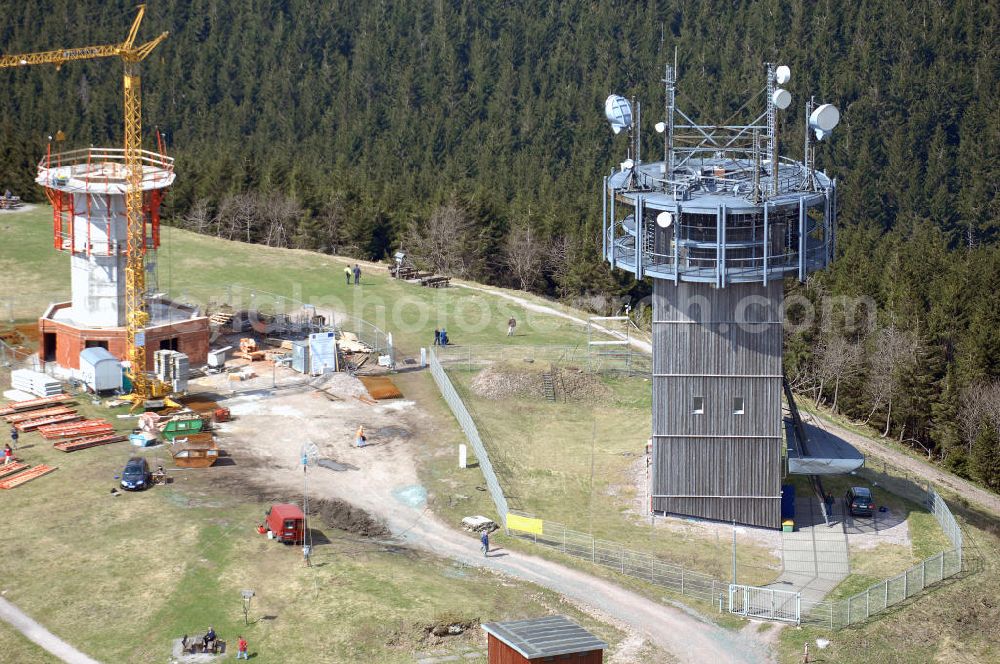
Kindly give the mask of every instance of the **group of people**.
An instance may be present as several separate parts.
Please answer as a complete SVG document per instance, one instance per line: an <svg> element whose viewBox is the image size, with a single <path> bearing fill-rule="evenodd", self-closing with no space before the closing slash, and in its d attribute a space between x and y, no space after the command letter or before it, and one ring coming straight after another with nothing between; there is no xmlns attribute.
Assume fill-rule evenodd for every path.
<svg viewBox="0 0 1000 664"><path fill-rule="evenodd" d="M202 652L207 652L214 649L217 641L217 636L212 625L201 639L202 643ZM244 637L240 635L237 642L237 651L236 660L242 659L248 660L248 643ZM185 634L182 639L182 648L184 652L187 652L189 645L188 635Z"/></svg>
<svg viewBox="0 0 1000 664"><path fill-rule="evenodd" d="M449 338L447 332L444 328L439 329L435 327L434 334L434 346L445 346L450 343Z"/></svg>
<svg viewBox="0 0 1000 664"><path fill-rule="evenodd" d="M360 285L361 268L357 263L353 267L347 266L344 269L347 285L351 285L353 276L353 285Z"/></svg>

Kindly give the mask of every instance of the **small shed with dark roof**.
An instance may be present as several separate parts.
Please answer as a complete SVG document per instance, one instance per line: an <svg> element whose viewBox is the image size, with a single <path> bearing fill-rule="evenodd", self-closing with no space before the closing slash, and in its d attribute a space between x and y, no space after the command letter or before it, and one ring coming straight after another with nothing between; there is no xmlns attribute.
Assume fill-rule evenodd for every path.
<svg viewBox="0 0 1000 664"><path fill-rule="evenodd" d="M557 662L561 664L602 664L604 650L607 644L564 616L558 615L517 621L485 623L481 626L488 635L488 664L522 664L546 662Z"/></svg>

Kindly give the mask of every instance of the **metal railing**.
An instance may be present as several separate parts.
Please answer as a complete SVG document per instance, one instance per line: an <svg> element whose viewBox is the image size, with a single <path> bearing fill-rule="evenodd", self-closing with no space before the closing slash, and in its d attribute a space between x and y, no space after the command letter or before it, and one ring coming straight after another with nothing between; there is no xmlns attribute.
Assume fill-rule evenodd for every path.
<svg viewBox="0 0 1000 664"><path fill-rule="evenodd" d="M802 618L803 623L839 629L864 621L888 608L920 593L929 587L961 572L963 568L963 537L959 526L945 501L928 485L923 501L928 510L934 515L953 548L936 554L921 561L900 574L870 586L866 590L847 598L820 602L810 608Z"/></svg>
<svg viewBox="0 0 1000 664"><path fill-rule="evenodd" d="M715 605L721 601L729 586L728 582L666 562L651 554L631 550L614 542L598 539L590 535L570 529L560 523L546 520L542 524L541 533L523 532L512 528L510 533L521 538L620 573L667 589L680 595Z"/></svg>
<svg viewBox="0 0 1000 664"><path fill-rule="evenodd" d="M452 384L438 358L433 347L428 354L428 362L431 373L442 395L462 429L473 450L483 474L487 487L497 510L498 523L506 529L507 517L509 511L506 497L494 471L493 467L476 425L465 405Z"/></svg>

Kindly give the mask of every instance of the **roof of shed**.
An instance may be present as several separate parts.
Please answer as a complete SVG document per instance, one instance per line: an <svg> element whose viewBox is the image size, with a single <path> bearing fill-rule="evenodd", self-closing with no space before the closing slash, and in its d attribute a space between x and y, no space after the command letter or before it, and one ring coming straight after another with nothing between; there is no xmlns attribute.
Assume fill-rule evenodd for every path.
<svg viewBox="0 0 1000 664"><path fill-rule="evenodd" d="M560 615L516 621L485 623L481 627L487 632L511 647L523 656L529 659L606 649L608 645L566 617Z"/></svg>

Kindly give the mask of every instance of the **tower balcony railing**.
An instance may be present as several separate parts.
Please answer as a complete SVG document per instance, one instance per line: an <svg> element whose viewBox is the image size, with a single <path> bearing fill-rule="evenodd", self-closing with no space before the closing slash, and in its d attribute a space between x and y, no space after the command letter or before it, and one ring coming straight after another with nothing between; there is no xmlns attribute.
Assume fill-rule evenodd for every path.
<svg viewBox="0 0 1000 664"><path fill-rule="evenodd" d="M638 275L677 281L724 284L731 283L761 282L765 284L789 274L803 275L826 267L832 258L832 243L822 238L807 238L804 252L786 249L781 252L767 255L718 258L720 254L693 256L685 250L662 252L644 250L641 254L641 266L637 266L637 252L634 236L619 237L608 244L605 258L615 266Z"/></svg>
<svg viewBox="0 0 1000 664"><path fill-rule="evenodd" d="M36 182L46 187L56 188L75 193L97 190L103 193L123 193L127 187L129 172L125 157L125 150L121 148L90 148L47 154L38 162ZM172 184L174 177L174 159L168 155L140 149L140 158L142 165L141 188L145 190L163 188Z"/></svg>

